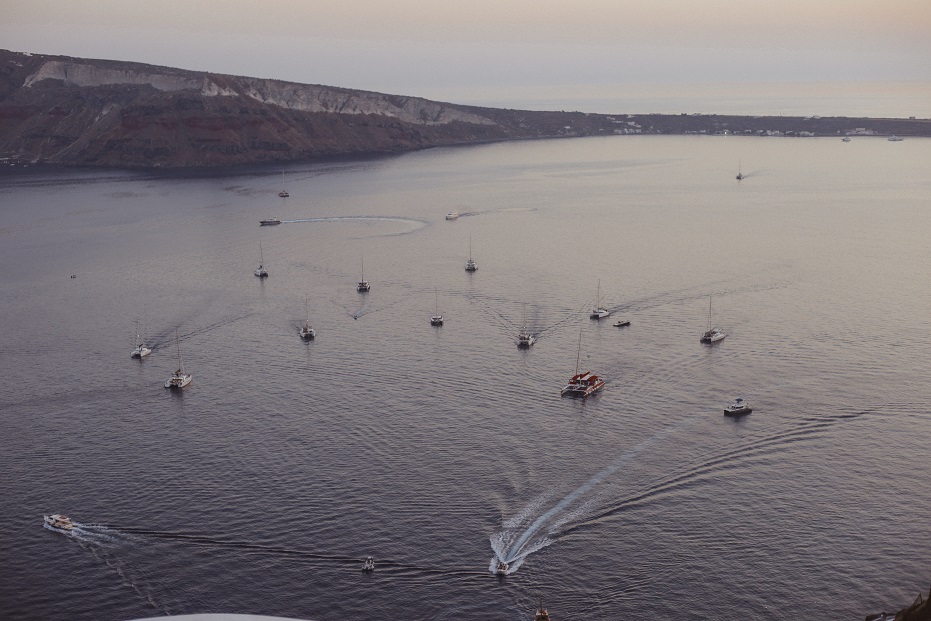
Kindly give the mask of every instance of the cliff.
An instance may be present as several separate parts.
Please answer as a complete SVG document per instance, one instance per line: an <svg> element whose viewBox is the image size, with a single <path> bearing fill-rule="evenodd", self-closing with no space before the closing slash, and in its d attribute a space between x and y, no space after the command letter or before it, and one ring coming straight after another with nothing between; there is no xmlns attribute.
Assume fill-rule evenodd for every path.
<svg viewBox="0 0 931 621"><path fill-rule="evenodd" d="M537 112L463 106L418 98L325 86L190 71L135 63L27 54L0 50L0 163L22 162L105 167L146 168L218 167L250 163L298 161L326 157L391 153L449 145L507 140L634 133L795 133L802 125L816 133L836 133L865 124L852 119L819 120L782 118L736 117L668 115L602 115L573 112ZM931 135L928 121L883 120L872 122L872 130L903 135Z"/></svg>

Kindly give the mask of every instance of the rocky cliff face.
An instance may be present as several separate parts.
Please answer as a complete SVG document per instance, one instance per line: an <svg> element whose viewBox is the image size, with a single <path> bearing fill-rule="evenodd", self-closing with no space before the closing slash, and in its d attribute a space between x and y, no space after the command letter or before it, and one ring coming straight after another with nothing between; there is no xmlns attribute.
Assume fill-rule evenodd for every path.
<svg viewBox="0 0 931 621"><path fill-rule="evenodd" d="M32 55L0 50L0 158L32 162L117 167L161 167L222 166L256 162L291 161L338 155L386 153L473 142L581 134L611 131L607 121L578 113L575 128L562 113L520 113L452 105L423 99L331 87L189 71L130 63Z"/></svg>

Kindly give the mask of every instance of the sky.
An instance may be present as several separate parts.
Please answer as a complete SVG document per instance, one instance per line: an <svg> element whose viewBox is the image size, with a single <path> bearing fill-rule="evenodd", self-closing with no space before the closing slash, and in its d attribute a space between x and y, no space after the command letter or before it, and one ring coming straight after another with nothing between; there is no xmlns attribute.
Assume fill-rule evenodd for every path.
<svg viewBox="0 0 931 621"><path fill-rule="evenodd" d="M931 81L931 0L237 0L0 0L0 48L35 53L134 61L182 68L369 90L466 103L497 105L551 95L650 84L660 89L680 85L855 82L862 81Z"/></svg>

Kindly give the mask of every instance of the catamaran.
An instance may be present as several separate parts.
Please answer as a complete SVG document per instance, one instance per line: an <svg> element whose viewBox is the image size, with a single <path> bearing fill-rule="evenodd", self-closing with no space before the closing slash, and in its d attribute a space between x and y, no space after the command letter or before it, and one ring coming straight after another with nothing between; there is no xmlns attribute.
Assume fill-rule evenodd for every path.
<svg viewBox="0 0 931 621"><path fill-rule="evenodd" d="M535 340L535 336L526 328L526 306L525 304L523 315L523 326L518 336L518 348L528 348L534 344Z"/></svg>
<svg viewBox="0 0 931 621"><path fill-rule="evenodd" d="M305 294L305 320L299 331L300 337L306 340L310 340L315 338L315 333L314 329L310 326L309 318L307 301L307 297Z"/></svg>
<svg viewBox="0 0 931 621"><path fill-rule="evenodd" d="M171 374L169 378L165 383L165 388L175 388L179 389L184 387L192 381L192 374L184 372L183 361L181 354L179 338L176 329L176 341L179 364L179 368Z"/></svg>
<svg viewBox="0 0 931 621"><path fill-rule="evenodd" d="M712 327L712 315L711 296L709 296L709 303L708 324L707 329L700 338L700 342L705 343L713 343L724 339L727 335L720 328Z"/></svg>
<svg viewBox="0 0 931 621"><path fill-rule="evenodd" d="M586 397L595 392L600 390L605 386L605 382L598 376L588 371L581 373L580 368L582 331L580 329L579 345L577 359L576 371L561 392L561 396L582 397Z"/></svg>
<svg viewBox="0 0 931 621"><path fill-rule="evenodd" d="M465 270L469 272L473 272L477 270L476 262L472 259L471 246L471 235L469 241L469 257L465 265Z"/></svg>
<svg viewBox="0 0 931 621"><path fill-rule="evenodd" d="M431 317L430 322L432 326L442 326L444 321L443 317L444 316L438 313L438 294L435 289L435 313Z"/></svg>
<svg viewBox="0 0 931 621"><path fill-rule="evenodd" d="M361 293L370 291L371 286L370 286L369 282L365 280L364 275L364 256L362 259L362 264L361 279L357 285L357 291Z"/></svg>

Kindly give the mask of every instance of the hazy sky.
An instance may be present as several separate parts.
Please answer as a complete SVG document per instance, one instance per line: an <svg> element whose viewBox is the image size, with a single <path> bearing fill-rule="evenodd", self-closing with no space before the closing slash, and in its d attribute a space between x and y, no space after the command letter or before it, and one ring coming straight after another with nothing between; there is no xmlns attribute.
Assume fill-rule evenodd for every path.
<svg viewBox="0 0 931 621"><path fill-rule="evenodd" d="M185 68L440 98L458 93L480 100L483 92L596 85L878 80L931 80L931 0L261 0L0 0L0 47L17 51L137 61Z"/></svg>

